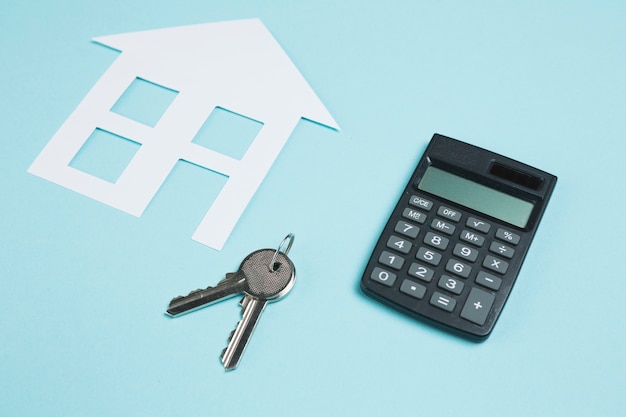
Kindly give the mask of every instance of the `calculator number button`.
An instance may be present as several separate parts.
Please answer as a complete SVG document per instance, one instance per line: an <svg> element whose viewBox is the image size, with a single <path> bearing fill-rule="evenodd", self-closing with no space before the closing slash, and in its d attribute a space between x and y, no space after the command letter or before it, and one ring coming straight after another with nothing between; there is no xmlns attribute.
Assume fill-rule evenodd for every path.
<svg viewBox="0 0 626 417"><path fill-rule="evenodd" d="M480 271L476 278L476 283L490 289L495 291L499 290L502 282L501 278L494 276L483 271Z"/></svg>
<svg viewBox="0 0 626 417"><path fill-rule="evenodd" d="M465 284L461 281L446 275L443 275L438 282L438 287L444 289L453 293L457 295L461 294Z"/></svg>
<svg viewBox="0 0 626 417"><path fill-rule="evenodd" d="M420 247L416 255L416 259L421 260L431 265L436 266L441 262L442 255L432 250L430 250L424 247Z"/></svg>
<svg viewBox="0 0 626 417"><path fill-rule="evenodd" d="M425 237L423 242L428 245L435 248L442 250L442 251L446 249L449 243L449 239L447 238L431 232L428 232Z"/></svg>
<svg viewBox="0 0 626 417"><path fill-rule="evenodd" d="M412 276L429 283L432 279L435 271L418 263L413 263L410 267L408 273Z"/></svg>
<svg viewBox="0 0 626 417"><path fill-rule="evenodd" d="M395 232L403 235L412 239L415 239L419 233L420 229L416 226L410 223L403 221L398 221L394 229Z"/></svg>
<svg viewBox="0 0 626 417"><path fill-rule="evenodd" d="M466 226L485 234L488 233L491 228L490 224L474 217L469 217L466 223Z"/></svg>
<svg viewBox="0 0 626 417"><path fill-rule="evenodd" d="M505 261L494 257L488 254L483 262L483 267L495 272L497 272L501 274L505 274L508 268L509 264Z"/></svg>
<svg viewBox="0 0 626 417"><path fill-rule="evenodd" d="M379 258L379 263L383 264L396 270L400 270L404 263L404 258L392 253L387 251L383 251Z"/></svg>
<svg viewBox="0 0 626 417"><path fill-rule="evenodd" d="M484 243L485 239L484 237L473 232L467 230L463 230L461 233L460 238L461 240L469 243L479 247L482 247Z"/></svg>
<svg viewBox="0 0 626 417"><path fill-rule="evenodd" d="M470 273L472 268L468 265L462 262L458 261L454 259L449 259L445 269L449 272L459 276L463 278L467 278Z"/></svg>
<svg viewBox="0 0 626 417"><path fill-rule="evenodd" d="M491 252L497 254L506 258L510 259L513 257L515 250L512 248L501 243L497 242L492 242L489 249Z"/></svg>
<svg viewBox="0 0 626 417"><path fill-rule="evenodd" d="M456 300L451 297L439 292L434 292L430 300L430 304L434 306L449 312L453 311L456 305Z"/></svg>
<svg viewBox="0 0 626 417"><path fill-rule="evenodd" d="M427 216L425 213L411 209L412 208L405 208L403 212L402 217L416 222L420 224L423 224L426 220Z"/></svg>
<svg viewBox="0 0 626 417"><path fill-rule="evenodd" d="M410 296L417 299L422 299L426 292L426 287L422 285L408 279L405 279L402 283L400 287L400 292L401 292Z"/></svg>
<svg viewBox="0 0 626 417"><path fill-rule="evenodd" d="M449 235L453 234L456 228L454 225L448 222L442 220L436 219L434 219L431 224L431 228L435 229Z"/></svg>
<svg viewBox="0 0 626 417"><path fill-rule="evenodd" d="M430 211L433 207L433 203L430 201L418 196L414 195L410 197L409 203L410 205L421 209L426 211Z"/></svg>
<svg viewBox="0 0 626 417"><path fill-rule="evenodd" d="M485 322L495 299L494 295L491 294L477 288L472 288L461 312L461 317L478 325L482 326Z"/></svg>
<svg viewBox="0 0 626 417"><path fill-rule="evenodd" d="M403 239L392 235L387 242L387 247L395 250L400 252L404 254L408 254L411 249L412 245L409 241Z"/></svg>
<svg viewBox="0 0 626 417"><path fill-rule="evenodd" d="M472 262L476 261L478 255L478 251L465 245L458 243L453 250L453 254L458 257Z"/></svg>
<svg viewBox="0 0 626 417"><path fill-rule="evenodd" d="M507 242L513 245L517 245L518 244L520 240L520 236L510 231L500 228L496 231L495 237L500 240Z"/></svg>
<svg viewBox="0 0 626 417"><path fill-rule="evenodd" d="M437 214L441 217L446 218L452 221L457 222L461 219L461 213L448 207L442 206L438 209Z"/></svg>
<svg viewBox="0 0 626 417"><path fill-rule="evenodd" d="M394 284L396 279L396 275L381 268L377 267L371 272L370 279L371 279L384 285L390 287Z"/></svg>

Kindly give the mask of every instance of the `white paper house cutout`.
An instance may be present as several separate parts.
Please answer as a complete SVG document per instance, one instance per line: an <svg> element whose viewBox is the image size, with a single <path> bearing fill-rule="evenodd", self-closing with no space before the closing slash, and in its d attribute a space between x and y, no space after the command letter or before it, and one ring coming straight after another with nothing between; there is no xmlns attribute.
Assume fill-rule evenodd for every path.
<svg viewBox="0 0 626 417"><path fill-rule="evenodd" d="M195 231L193 239L220 251L243 211L271 167L299 120L303 117L338 130L337 124L286 54L260 20L250 19L162 29L101 37L93 40L122 52L60 128L30 167L29 172L136 216L140 216L176 164L181 159L228 176L226 183ZM93 132L99 128L141 144L131 161L114 184L70 166L72 160ZM216 106L263 123L262 127L240 161L191 142ZM137 77L178 92L176 96L156 125L151 127L110 111L117 101Z"/></svg>

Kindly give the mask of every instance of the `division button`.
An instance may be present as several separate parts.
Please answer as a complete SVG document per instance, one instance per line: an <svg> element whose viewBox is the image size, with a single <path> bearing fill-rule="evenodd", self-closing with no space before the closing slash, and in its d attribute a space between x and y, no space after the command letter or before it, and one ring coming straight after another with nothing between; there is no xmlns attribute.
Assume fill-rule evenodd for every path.
<svg viewBox="0 0 626 417"><path fill-rule="evenodd" d="M463 308L461 312L461 317L478 325L482 326L485 322L495 299L494 295L477 288L472 288Z"/></svg>
<svg viewBox="0 0 626 417"><path fill-rule="evenodd" d="M509 246L507 246L501 243L497 242L493 241L495 242L492 242L489 249L491 252L499 255L509 259L513 258L513 257L515 250Z"/></svg>

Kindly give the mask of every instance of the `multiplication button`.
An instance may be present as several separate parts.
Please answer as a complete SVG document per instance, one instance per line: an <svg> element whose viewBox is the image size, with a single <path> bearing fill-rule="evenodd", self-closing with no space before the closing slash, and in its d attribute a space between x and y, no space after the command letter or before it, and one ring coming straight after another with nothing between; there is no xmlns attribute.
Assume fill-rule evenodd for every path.
<svg viewBox="0 0 626 417"><path fill-rule="evenodd" d="M495 298L493 295L477 288L472 288L461 312L461 317L478 325L482 326L486 320Z"/></svg>
<svg viewBox="0 0 626 417"><path fill-rule="evenodd" d="M509 265L507 262L487 254L483 262L483 267L492 271L497 272L501 274L505 274L507 270Z"/></svg>

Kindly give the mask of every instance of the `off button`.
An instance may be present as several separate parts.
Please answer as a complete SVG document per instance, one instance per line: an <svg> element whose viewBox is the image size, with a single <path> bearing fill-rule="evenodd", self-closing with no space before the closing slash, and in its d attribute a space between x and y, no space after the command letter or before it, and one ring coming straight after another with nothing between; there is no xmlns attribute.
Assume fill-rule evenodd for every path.
<svg viewBox="0 0 626 417"><path fill-rule="evenodd" d="M440 206L437 212L438 216L457 222L461 219L461 213L457 210L452 209L444 206Z"/></svg>

